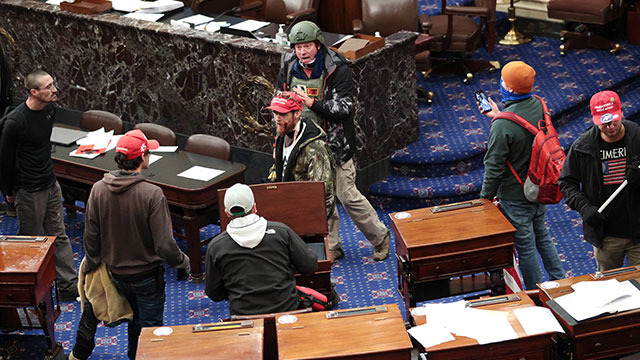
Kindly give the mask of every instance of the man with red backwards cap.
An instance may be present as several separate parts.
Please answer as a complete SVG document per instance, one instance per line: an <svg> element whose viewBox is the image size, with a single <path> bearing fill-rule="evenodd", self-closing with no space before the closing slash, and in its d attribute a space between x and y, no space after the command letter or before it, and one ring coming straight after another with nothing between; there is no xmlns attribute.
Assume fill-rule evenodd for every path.
<svg viewBox="0 0 640 360"><path fill-rule="evenodd" d="M487 150L484 160L484 177L480 196L492 200L496 195L500 200L501 211L516 229L514 241L526 289L535 289L537 283L543 282L538 257L539 252L551 280L565 278L565 272L545 223L546 205L529 202L525 197L522 186L510 170L506 162L509 161L521 179L525 179L528 172L532 150L533 135L527 130L509 119L496 118L491 125ZM502 77L500 84L502 100L505 105L505 110L516 113L537 127L537 122L543 118L542 103L532 93L536 73L532 67L521 61L513 61L504 66L501 73ZM492 110L485 114L493 119L500 111L494 101L489 98Z"/></svg>
<svg viewBox="0 0 640 360"><path fill-rule="evenodd" d="M333 157L325 142L327 134L313 121L306 118L301 118L302 108L302 99L296 94L292 92L283 92L276 95L266 109L271 109L275 120L276 131L275 168L276 182L287 181L323 181L325 185L325 203L329 221L339 221L338 215L335 204L335 181L336 177ZM330 236L338 237L338 227L330 227Z"/></svg>
<svg viewBox="0 0 640 360"><path fill-rule="evenodd" d="M161 189L157 186L146 182L140 171L149 167L150 151L160 146L156 140L148 140L140 130L131 130L120 138L116 146L115 160L119 169L105 174L103 179L93 185L86 207L84 240L85 254L84 272L88 273L96 269L100 262L104 263L109 271L115 286L125 297L133 310L133 321L128 324L128 355L131 360L135 358L139 335L142 327L159 326L163 325L163 314L165 298L165 288L163 260L173 267L189 270L189 258L178 247L173 237L172 224L167 201ZM79 355L74 347L74 355Z"/></svg>
<svg viewBox="0 0 640 360"><path fill-rule="evenodd" d="M640 264L640 177L640 127L635 123L624 119L619 97L614 91L602 91L592 96L590 104L594 126L582 133L573 143L566 158L559 180L559 184L567 205L580 213L583 219L583 227L584 239L593 245L598 271L603 271L623 266L625 255L630 266ZM601 214L598 209L626 179L628 184Z"/></svg>

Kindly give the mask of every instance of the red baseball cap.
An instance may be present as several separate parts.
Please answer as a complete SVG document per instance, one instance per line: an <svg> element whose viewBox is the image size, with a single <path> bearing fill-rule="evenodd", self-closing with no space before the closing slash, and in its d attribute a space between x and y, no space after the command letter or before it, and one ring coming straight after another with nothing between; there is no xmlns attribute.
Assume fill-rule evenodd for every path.
<svg viewBox="0 0 640 360"><path fill-rule="evenodd" d="M128 132L118 140L116 147L116 152L122 153L130 160L135 159L139 157L149 150L156 150L159 146L158 141L147 139L143 132L139 128Z"/></svg>
<svg viewBox="0 0 640 360"><path fill-rule="evenodd" d="M598 92L591 97L590 104L591 111L593 118L593 122L595 125L599 125L622 119L621 103L618 95L616 92L607 90L607 91Z"/></svg>
<svg viewBox="0 0 640 360"><path fill-rule="evenodd" d="M302 104L302 99L298 95L293 92L283 92L276 95L271 101L270 106L265 107L265 109L270 109L280 113L287 113L293 111L300 111L303 109Z"/></svg>

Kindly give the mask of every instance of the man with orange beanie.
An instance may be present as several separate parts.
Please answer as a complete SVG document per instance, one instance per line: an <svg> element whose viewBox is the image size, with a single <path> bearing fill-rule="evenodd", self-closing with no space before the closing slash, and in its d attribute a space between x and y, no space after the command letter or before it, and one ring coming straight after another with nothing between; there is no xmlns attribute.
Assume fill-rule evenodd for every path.
<svg viewBox="0 0 640 360"><path fill-rule="evenodd" d="M485 172L480 196L487 199L499 198L502 212L516 229L514 240L526 289L535 289L537 283L542 282L542 276L538 258L539 253L551 280L565 278L565 272L545 224L546 205L530 202L525 198L522 186L508 167L507 162L510 162L520 179L525 179L528 171L532 149L533 135L527 130L509 119L497 118L492 122L489 134L488 148L484 158ZM537 127L537 122L543 118L542 104L532 93L536 72L532 67L521 61L512 61L502 68L500 86L504 110L518 114ZM500 111L494 101L489 98L492 110L484 114L493 119Z"/></svg>

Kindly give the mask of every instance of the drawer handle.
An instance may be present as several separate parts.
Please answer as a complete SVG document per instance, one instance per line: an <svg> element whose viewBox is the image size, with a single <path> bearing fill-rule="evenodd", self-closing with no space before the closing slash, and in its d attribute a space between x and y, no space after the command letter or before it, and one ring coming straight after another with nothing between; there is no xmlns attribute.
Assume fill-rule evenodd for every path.
<svg viewBox="0 0 640 360"><path fill-rule="evenodd" d="M596 347L600 347L601 345L601 343L597 342L599 343L595 343L594 346Z"/></svg>
<svg viewBox="0 0 640 360"><path fill-rule="evenodd" d="M441 268L438 264L435 268L436 273L437 272L440 272Z"/></svg>
<svg viewBox="0 0 640 360"><path fill-rule="evenodd" d="M488 265L492 265L494 262L492 258L488 258L490 259L487 259L487 263Z"/></svg>
<svg viewBox="0 0 640 360"><path fill-rule="evenodd" d="M7 293L7 298L10 300L14 300L14 295L13 293L9 293L8 295Z"/></svg>
<svg viewBox="0 0 640 360"><path fill-rule="evenodd" d="M465 265L468 263L467 259L462 259L462 264Z"/></svg>

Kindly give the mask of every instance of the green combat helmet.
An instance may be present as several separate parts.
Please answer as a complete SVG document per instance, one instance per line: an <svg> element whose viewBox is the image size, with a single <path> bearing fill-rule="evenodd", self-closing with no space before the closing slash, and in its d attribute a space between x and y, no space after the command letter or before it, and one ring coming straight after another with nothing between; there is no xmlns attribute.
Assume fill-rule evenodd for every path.
<svg viewBox="0 0 640 360"><path fill-rule="evenodd" d="M313 41L318 41L322 44L324 44L324 39L322 34L322 30L314 23L310 21L303 21L294 25L291 29L289 35L289 40L291 45Z"/></svg>

